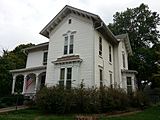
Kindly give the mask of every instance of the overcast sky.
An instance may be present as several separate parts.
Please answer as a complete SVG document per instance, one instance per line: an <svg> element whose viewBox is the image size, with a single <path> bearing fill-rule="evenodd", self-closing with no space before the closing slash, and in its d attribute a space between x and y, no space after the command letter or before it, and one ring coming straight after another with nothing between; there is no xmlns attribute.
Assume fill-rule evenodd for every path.
<svg viewBox="0 0 160 120"><path fill-rule="evenodd" d="M32 43L36 44L48 41L48 39L39 34L39 33L44 26L66 5L70 5L74 7L88 11L99 15L106 23L107 24L112 22L113 16L116 12L124 11L128 8L133 8L138 6L142 3L144 3L148 5L151 10L160 13L160 0L0 0L0 52L2 49L6 49L10 50L14 49L17 45L21 44Z"/></svg>

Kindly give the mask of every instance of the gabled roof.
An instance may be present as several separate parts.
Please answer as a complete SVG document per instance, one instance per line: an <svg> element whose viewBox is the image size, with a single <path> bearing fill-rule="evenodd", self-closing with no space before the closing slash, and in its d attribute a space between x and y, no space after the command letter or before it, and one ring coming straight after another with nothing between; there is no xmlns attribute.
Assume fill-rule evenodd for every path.
<svg viewBox="0 0 160 120"><path fill-rule="evenodd" d="M126 34L121 34L116 36L116 38L124 41L126 48L127 51L129 55L132 55L132 51L129 39L127 32Z"/></svg>
<svg viewBox="0 0 160 120"><path fill-rule="evenodd" d="M84 17L93 21L95 29L101 33L105 38L109 38L107 37L112 38L107 40L110 40L111 43L118 44L118 42L114 35L112 33L106 25L98 15L82 10L75 8L71 6L66 5L51 21L40 31L40 34L48 38L49 38L49 33L62 21L65 17L71 13Z"/></svg>

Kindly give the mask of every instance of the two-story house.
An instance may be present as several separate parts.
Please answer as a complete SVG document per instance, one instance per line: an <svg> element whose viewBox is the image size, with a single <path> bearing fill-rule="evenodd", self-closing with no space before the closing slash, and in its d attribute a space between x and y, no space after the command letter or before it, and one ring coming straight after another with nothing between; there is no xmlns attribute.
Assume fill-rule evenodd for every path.
<svg viewBox="0 0 160 120"><path fill-rule="evenodd" d="M85 87L100 87L101 85L105 85L111 87L115 87L119 86L129 92L136 89L135 75L137 72L133 70L128 70L128 56L132 55L132 51L129 40L128 35L126 34L115 36L111 32L106 25L99 16L67 5L41 30L40 34L48 38L49 42L44 43L31 47L25 49L25 53L27 54L27 59L26 68L23 69L11 70L13 77L12 93L14 93L16 78L19 74L24 76L23 89L23 94L27 96L28 95L35 95L36 91L40 89L40 86L46 85L48 87L60 84L68 89L72 87L77 87L83 81Z"/></svg>

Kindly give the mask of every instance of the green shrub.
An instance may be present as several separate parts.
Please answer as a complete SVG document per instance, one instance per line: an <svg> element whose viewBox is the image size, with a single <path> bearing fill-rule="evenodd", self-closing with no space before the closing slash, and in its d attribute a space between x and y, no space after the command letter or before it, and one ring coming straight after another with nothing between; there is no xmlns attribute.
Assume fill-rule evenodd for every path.
<svg viewBox="0 0 160 120"><path fill-rule="evenodd" d="M14 96L16 95L10 95L12 96L8 96L0 98L0 108L5 107L13 106L17 104L16 103L18 104L16 105L22 105L23 103L23 99L24 101L23 95L18 95ZM17 97L18 97L18 101L17 101Z"/></svg>
<svg viewBox="0 0 160 120"><path fill-rule="evenodd" d="M126 93L123 89L117 88L111 88L103 87L105 88L101 88L100 91L100 98L101 108L101 112L111 111L120 110L124 110L129 107L129 99Z"/></svg>
<svg viewBox="0 0 160 120"><path fill-rule="evenodd" d="M133 94L134 95L129 96L130 98L130 103L132 107L142 108L143 110L143 106L144 107L149 105L149 100L145 94L141 91L138 91Z"/></svg>
<svg viewBox="0 0 160 120"><path fill-rule="evenodd" d="M143 98L140 93L137 92L134 96L129 96L123 89L117 88L113 88L101 87L100 89L94 88L85 88L81 87L77 88L65 89L59 86L53 86L55 87L46 88L46 87L42 89L37 93L36 98L36 104L38 108L46 112L54 113L58 114L75 113L104 113L110 111L125 110L129 107L133 106L138 107L142 105L143 104L140 103L147 104Z"/></svg>

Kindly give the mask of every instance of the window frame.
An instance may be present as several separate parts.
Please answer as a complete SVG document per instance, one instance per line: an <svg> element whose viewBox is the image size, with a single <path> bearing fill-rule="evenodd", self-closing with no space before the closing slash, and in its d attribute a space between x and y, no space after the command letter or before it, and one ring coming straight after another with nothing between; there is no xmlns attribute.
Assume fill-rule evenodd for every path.
<svg viewBox="0 0 160 120"><path fill-rule="evenodd" d="M73 54L74 50L74 34L69 34L71 35L65 35L64 40L64 46L63 51L63 55L68 55ZM66 41L67 41L67 42L66 43ZM71 43L71 41L72 41L72 42Z"/></svg>
<svg viewBox="0 0 160 120"><path fill-rule="evenodd" d="M59 80L59 84L62 88L63 87L67 89L71 89L72 85L72 77L73 73L71 72L73 72L73 68L71 67L65 67L67 68L62 67L61 69L60 67L60 73ZM62 74L62 69L63 71L63 77L61 76ZM69 70L70 70L70 71L69 72ZM69 77L69 78L68 79L68 77ZM62 80L62 78L63 78L63 79ZM62 84L61 85L61 83L62 83Z"/></svg>
<svg viewBox="0 0 160 120"><path fill-rule="evenodd" d="M103 50L102 42L102 38L103 37L99 36L99 56L102 56L102 48Z"/></svg>
<svg viewBox="0 0 160 120"><path fill-rule="evenodd" d="M134 91L133 90L132 85L133 87L132 82L132 77L128 76L126 78L127 89L127 93L130 94ZM130 82L127 81L130 80ZM131 84L128 84L129 83Z"/></svg>
<svg viewBox="0 0 160 120"><path fill-rule="evenodd" d="M62 68L61 67L60 72L59 85L62 87L66 86L65 85L65 68ZM62 76L62 69L64 71L63 74L63 79Z"/></svg>
<svg viewBox="0 0 160 120"><path fill-rule="evenodd" d="M103 87L103 69L100 68L99 71L99 75L100 87Z"/></svg>
<svg viewBox="0 0 160 120"><path fill-rule="evenodd" d="M109 47L109 62L112 63L112 48L110 44Z"/></svg>
<svg viewBox="0 0 160 120"><path fill-rule="evenodd" d="M110 87L113 88L113 84L114 86L113 81L112 72L109 72L110 83Z"/></svg>
<svg viewBox="0 0 160 120"><path fill-rule="evenodd" d="M69 51L68 50L69 54L73 54L73 47L74 47L74 35L72 34L70 35L70 41L69 41ZM71 46L73 46L71 47ZM72 48L72 49L71 49Z"/></svg>
<svg viewBox="0 0 160 120"><path fill-rule="evenodd" d="M64 52L63 53L64 55L68 54L68 40L69 42L68 37L69 36L65 36L64 39Z"/></svg>
<svg viewBox="0 0 160 120"><path fill-rule="evenodd" d="M66 75L67 73L66 80L66 89L71 89L72 85L72 67L68 67L66 71L67 72ZM70 70L70 71L69 72L69 70ZM68 78L69 77L71 78ZM68 83L69 83L69 84L68 85Z"/></svg>
<svg viewBox="0 0 160 120"><path fill-rule="evenodd" d="M43 54L43 65L47 65L48 53L48 51L44 51Z"/></svg>
<svg viewBox="0 0 160 120"><path fill-rule="evenodd" d="M125 55L124 51L122 51L122 56L123 68L126 68L126 64Z"/></svg>

